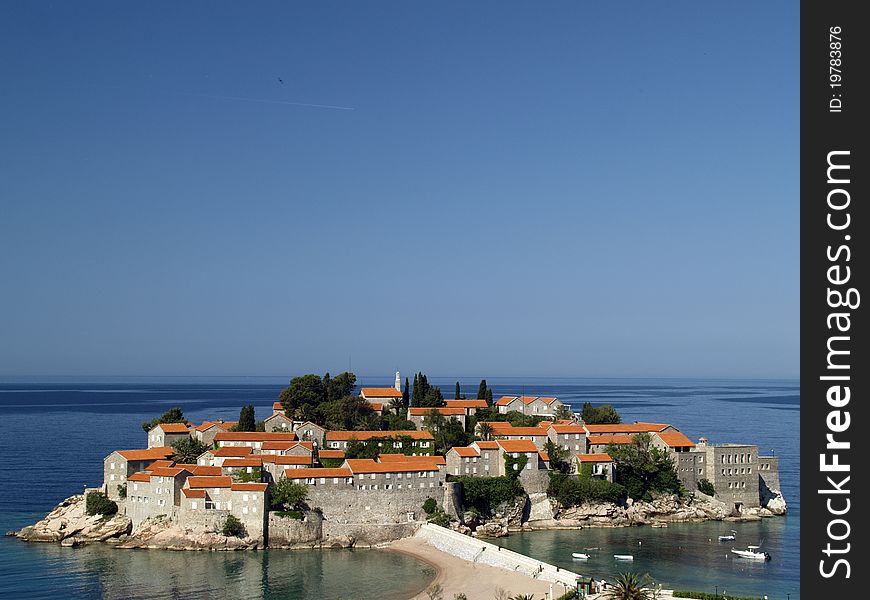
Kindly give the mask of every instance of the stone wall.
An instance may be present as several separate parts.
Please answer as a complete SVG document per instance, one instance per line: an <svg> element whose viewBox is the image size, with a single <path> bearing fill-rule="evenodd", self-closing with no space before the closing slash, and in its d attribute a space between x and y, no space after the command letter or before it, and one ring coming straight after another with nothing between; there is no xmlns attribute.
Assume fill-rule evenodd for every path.
<svg viewBox="0 0 870 600"><path fill-rule="evenodd" d="M268 523L268 546L273 548L290 547L302 545L317 545L323 540L322 527L323 518L316 513L309 511L302 520L279 516L276 512L269 512Z"/></svg>
<svg viewBox="0 0 870 600"><path fill-rule="evenodd" d="M778 467L779 463L779 458L774 456L759 456L758 461L759 467L758 474L765 484L771 490L781 490Z"/></svg>

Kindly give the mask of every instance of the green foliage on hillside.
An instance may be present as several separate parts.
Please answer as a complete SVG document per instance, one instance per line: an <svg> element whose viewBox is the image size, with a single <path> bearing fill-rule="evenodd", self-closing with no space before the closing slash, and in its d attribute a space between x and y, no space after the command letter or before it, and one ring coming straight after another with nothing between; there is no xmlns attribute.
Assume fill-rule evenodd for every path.
<svg viewBox="0 0 870 600"><path fill-rule="evenodd" d="M177 463L190 464L195 464L198 457L210 448L199 441L189 437L178 440L172 444L174 453L170 459Z"/></svg>
<svg viewBox="0 0 870 600"><path fill-rule="evenodd" d="M185 422L186 420L184 416L183 411L180 407L172 407L165 412L160 416L154 419L142 423L142 427L145 432L149 432L155 426L162 423L176 423Z"/></svg>
<svg viewBox="0 0 870 600"><path fill-rule="evenodd" d="M246 468L240 468L243 470L233 471L233 479L238 482L245 483L258 483L262 482L262 467L254 467L250 473L248 472Z"/></svg>
<svg viewBox="0 0 870 600"><path fill-rule="evenodd" d="M227 537L240 536L244 531L244 527L241 521L234 515L230 514L227 517L222 528L222 534Z"/></svg>
<svg viewBox="0 0 870 600"><path fill-rule="evenodd" d="M626 496L626 489L621 485L598 479L584 478L556 472L550 472L550 481L547 492L550 497L555 498L563 507L577 506L585 502L595 503L602 502L620 503Z"/></svg>
<svg viewBox="0 0 870 600"><path fill-rule="evenodd" d="M697 483L697 488L700 492L709 496L715 496L715 490L713 485L707 478L701 478Z"/></svg>
<svg viewBox="0 0 870 600"><path fill-rule="evenodd" d="M100 515L107 517L116 514L118 510L117 504L111 500L103 492L90 492L86 495L85 502L86 500L85 511L87 515Z"/></svg>
<svg viewBox="0 0 870 600"><path fill-rule="evenodd" d="M548 454L551 469L558 472L565 473L569 472L571 468L571 462L573 459L570 452L554 442L550 439L547 439L544 445L544 452Z"/></svg>
<svg viewBox="0 0 870 600"><path fill-rule="evenodd" d="M477 422L492 421L498 421L509 422L516 427L533 427L548 419L540 416L529 415L525 415L518 411L510 411L506 413L499 413L496 407L491 407L484 409L477 409L475 417Z"/></svg>
<svg viewBox="0 0 870 600"><path fill-rule="evenodd" d="M615 481L625 487L629 497L638 500L651 500L655 493L683 494L683 489L676 473L674 463L665 451L652 445L652 436L647 433L640 433L633 436L631 444L609 445L607 452L616 461Z"/></svg>
<svg viewBox="0 0 870 600"><path fill-rule="evenodd" d="M345 449L345 455L346 459L365 458L376 458L382 453L388 454L423 455L431 455L435 452L431 441L428 448L419 447L419 442L408 436L384 437L373 437L363 441L351 437ZM396 447L399 442L402 447Z"/></svg>
<svg viewBox="0 0 870 600"><path fill-rule="evenodd" d="M463 509L466 510L473 507L479 514L489 517L499 506L513 501L525 493L521 483L517 479L509 477L473 477L466 476L455 479L463 485Z"/></svg>
<svg viewBox="0 0 870 600"><path fill-rule="evenodd" d="M467 446L471 441L471 437L466 431L462 424L456 419L451 417L446 417L433 409L429 411L425 419L423 429L432 433L435 441L435 452L444 456L449 449L455 446Z"/></svg>
<svg viewBox="0 0 870 600"><path fill-rule="evenodd" d="M588 402L584 402L581 413L581 417L584 422L588 424L617 424L621 423L621 417L612 405L606 404L596 407Z"/></svg>
<svg viewBox="0 0 870 600"><path fill-rule="evenodd" d="M272 485L270 491L270 497L273 509L282 509L286 511L304 508L308 493L308 486L286 478L280 480Z"/></svg>

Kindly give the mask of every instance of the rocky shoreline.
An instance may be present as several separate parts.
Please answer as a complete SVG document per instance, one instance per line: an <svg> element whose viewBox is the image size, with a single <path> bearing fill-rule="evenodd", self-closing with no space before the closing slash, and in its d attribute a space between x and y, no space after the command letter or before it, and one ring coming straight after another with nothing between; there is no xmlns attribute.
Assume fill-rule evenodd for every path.
<svg viewBox="0 0 870 600"><path fill-rule="evenodd" d="M461 533L477 537L503 537L513 532L555 529L577 529L589 527L627 527L645 525L664 527L669 523L711 521L754 521L787 513L787 505L779 493L772 494L763 507L744 509L737 515L723 503L697 492L687 496L664 495L647 502L629 500L623 505L603 503L564 508L543 493L531 494L501 508L492 518L484 519L470 512L451 524L451 528ZM153 549L207 551L256 550L266 548L261 538L227 536L204 528L183 527L167 519L158 518L147 521L134 531L129 517L119 513L110 517L86 515L84 495L66 498L37 523L6 534L26 541L59 543L63 546L76 546L100 542L124 549L142 548ZM327 543L318 543L309 539L289 540L268 547L287 549L306 548L346 548L355 546L357 540L348 535L334 538Z"/></svg>

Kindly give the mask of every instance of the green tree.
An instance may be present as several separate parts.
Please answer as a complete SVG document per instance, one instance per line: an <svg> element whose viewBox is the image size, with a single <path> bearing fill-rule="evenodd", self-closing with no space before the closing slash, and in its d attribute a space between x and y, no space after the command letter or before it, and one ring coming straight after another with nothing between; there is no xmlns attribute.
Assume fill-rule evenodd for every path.
<svg viewBox="0 0 870 600"><path fill-rule="evenodd" d="M666 493L681 494L683 490L677 475L673 461L666 452L654 446L650 433L640 433L633 436L631 444L610 444L607 451L617 464L614 471L615 481L625 487L629 496L636 500L651 500L654 493Z"/></svg>
<svg viewBox="0 0 870 600"><path fill-rule="evenodd" d="M342 372L330 381L328 391L328 401L334 401L352 395L356 384L356 376L350 372Z"/></svg>
<svg viewBox="0 0 870 600"><path fill-rule="evenodd" d="M467 446L470 441L470 436L466 433L465 429L457 419L451 418L447 419L434 408L427 412L424 428L431 432L435 441L435 453L443 455L451 448L455 446Z"/></svg>
<svg viewBox="0 0 870 600"><path fill-rule="evenodd" d="M244 532L244 527L241 521L233 514L228 515L222 528L222 534L227 537L234 537L242 535Z"/></svg>
<svg viewBox="0 0 870 600"><path fill-rule="evenodd" d="M198 457L210 448L199 441L189 437L178 440L171 445L174 451L171 459L176 463L187 464L195 464Z"/></svg>
<svg viewBox="0 0 870 600"><path fill-rule="evenodd" d="M308 494L308 489L307 485L294 482L293 480L284 478L271 485L270 496L273 508L281 508L286 511L305 508L305 504Z"/></svg>
<svg viewBox="0 0 870 600"><path fill-rule="evenodd" d="M563 447L555 443L551 439L547 439L544 445L544 451L548 454L551 469L563 473L568 473L571 468L571 462L572 458L569 451L564 449Z"/></svg>
<svg viewBox="0 0 870 600"><path fill-rule="evenodd" d="M186 420L180 407L172 407L165 412L159 417L142 423L142 427L145 432L147 432L157 425L163 423L176 423L185 422Z"/></svg>
<svg viewBox="0 0 870 600"><path fill-rule="evenodd" d="M279 401L281 402L288 417L292 418L296 418L298 411L305 405L310 405L315 408L325 401L327 397L321 377L315 374L308 374L291 379L289 386L284 389L279 396Z"/></svg>
<svg viewBox="0 0 870 600"><path fill-rule="evenodd" d="M486 401L489 406L493 406L493 392L491 388L487 389L486 396Z"/></svg>
<svg viewBox="0 0 870 600"><path fill-rule="evenodd" d="M460 384L458 381L455 383L455 387L454 398L457 399L461 399L461 389Z"/></svg>
<svg viewBox="0 0 870 600"><path fill-rule="evenodd" d="M355 438L351 438L348 442L345 451L345 458L350 459L365 458L376 459L380 453L378 446L375 444L371 444L358 440Z"/></svg>
<svg viewBox="0 0 870 600"><path fill-rule="evenodd" d="M567 405L561 404L554 413L555 420L573 420L574 416L573 412Z"/></svg>
<svg viewBox="0 0 870 600"><path fill-rule="evenodd" d="M410 396L409 379L406 377L403 390L402 397L402 401L404 408L409 408Z"/></svg>
<svg viewBox="0 0 870 600"><path fill-rule="evenodd" d="M100 515L107 517L117 513L118 507L116 503L108 498L103 492L89 492L86 496L85 501L86 507L85 511L87 515Z"/></svg>
<svg viewBox="0 0 870 600"><path fill-rule="evenodd" d="M318 408L319 417L317 421L327 429L337 431L347 431L357 429L380 429L380 422L371 405L364 399L358 396L345 396L337 400L326 402Z"/></svg>
<svg viewBox="0 0 870 600"><path fill-rule="evenodd" d="M647 574L642 575L634 572L620 573L609 585L603 596L608 600L652 600L653 596L652 582Z"/></svg>
<svg viewBox="0 0 870 600"><path fill-rule="evenodd" d="M702 493L709 496L715 496L715 490L713 485L707 478L703 478L697 481L697 489Z"/></svg>
<svg viewBox="0 0 870 600"><path fill-rule="evenodd" d="M437 509L438 505L436 500L430 497L423 502L422 508L426 514L429 515L433 514Z"/></svg>
<svg viewBox="0 0 870 600"><path fill-rule="evenodd" d="M582 409L581 416L582 420L588 424L617 424L621 423L621 417L612 405L606 404L596 407L588 402L584 402Z"/></svg>
<svg viewBox="0 0 870 600"><path fill-rule="evenodd" d="M485 441L489 441L492 437L494 429L490 423L486 422L481 422L478 428L479 435L481 439Z"/></svg>
<svg viewBox="0 0 870 600"><path fill-rule="evenodd" d="M236 430L242 432L251 432L256 431L256 427L255 410L253 405L246 405L241 408L240 412L239 421Z"/></svg>
<svg viewBox="0 0 870 600"><path fill-rule="evenodd" d="M463 511L473 507L482 516L489 517L502 505L512 502L518 497L522 496L525 492L519 480L505 476L493 477L462 476L456 479L462 484Z"/></svg>
<svg viewBox="0 0 870 600"><path fill-rule="evenodd" d="M487 383L485 379L482 379L480 382L477 394L477 399L485 400L487 396Z"/></svg>

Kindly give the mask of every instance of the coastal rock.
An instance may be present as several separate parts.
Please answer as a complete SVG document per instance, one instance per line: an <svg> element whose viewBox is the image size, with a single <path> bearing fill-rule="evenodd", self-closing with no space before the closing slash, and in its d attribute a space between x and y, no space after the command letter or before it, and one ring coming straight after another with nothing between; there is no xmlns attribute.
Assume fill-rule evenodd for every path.
<svg viewBox="0 0 870 600"><path fill-rule="evenodd" d="M661 525L670 522L720 520L730 516L726 505L708 496L693 497L689 496L683 498L673 495L663 495L648 501L635 501L627 500L624 506L611 503L589 503L574 507L560 508L555 511L556 521L564 526L577 526L616 527L649 524Z"/></svg>
<svg viewBox="0 0 870 600"><path fill-rule="evenodd" d="M504 520L499 520L497 521L492 521L485 523L477 528L475 531L476 537L490 537L494 538L499 537L503 537L508 535L508 523Z"/></svg>
<svg viewBox="0 0 870 600"><path fill-rule="evenodd" d="M530 508L527 522L544 521L551 521L554 517L553 507L550 499L546 493L533 493L529 495Z"/></svg>
<svg viewBox="0 0 870 600"><path fill-rule="evenodd" d="M353 536L347 535L338 536L331 541L331 548L352 548L356 540Z"/></svg>
<svg viewBox="0 0 870 600"><path fill-rule="evenodd" d="M146 521L146 522L124 542L118 545L119 548L139 548L181 550L215 550L222 551L233 550L256 549L262 546L262 540L258 538L228 536L201 528L185 528L164 520Z"/></svg>
<svg viewBox="0 0 870 600"><path fill-rule="evenodd" d="M782 494L779 490L770 490L765 486L761 488L761 505L774 515L785 515L788 509L787 504Z"/></svg>
<svg viewBox="0 0 870 600"><path fill-rule="evenodd" d="M64 545L71 546L112 539L128 533L132 530L132 522L127 516L117 514L105 519L102 515L86 515L84 495L76 495L66 499L59 504L44 518L33 525L25 527L16 533L17 537L27 541L50 542L60 542Z"/></svg>

